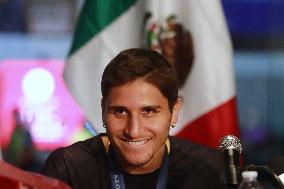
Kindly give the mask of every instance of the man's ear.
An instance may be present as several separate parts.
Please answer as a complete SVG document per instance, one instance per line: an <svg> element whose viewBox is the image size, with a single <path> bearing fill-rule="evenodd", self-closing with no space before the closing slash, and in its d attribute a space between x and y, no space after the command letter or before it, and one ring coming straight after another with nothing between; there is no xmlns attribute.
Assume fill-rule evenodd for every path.
<svg viewBox="0 0 284 189"><path fill-rule="evenodd" d="M173 124L177 123L178 119L178 117L180 110L182 106L182 99L180 96L175 103L173 107L172 114L172 116L171 123L175 123Z"/></svg>
<svg viewBox="0 0 284 189"><path fill-rule="evenodd" d="M102 118L103 125L105 122L104 118L105 106L105 100L102 96L101 101L101 106L102 114L101 112Z"/></svg>
<svg viewBox="0 0 284 189"><path fill-rule="evenodd" d="M103 114L105 110L105 106L104 103L105 101L103 97L101 99L101 106L102 114Z"/></svg>

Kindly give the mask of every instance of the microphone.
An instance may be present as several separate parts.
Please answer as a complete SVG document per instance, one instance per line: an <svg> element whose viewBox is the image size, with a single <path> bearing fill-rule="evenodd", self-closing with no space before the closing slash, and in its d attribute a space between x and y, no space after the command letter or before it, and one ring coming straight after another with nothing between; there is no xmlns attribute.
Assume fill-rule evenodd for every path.
<svg viewBox="0 0 284 189"><path fill-rule="evenodd" d="M284 187L284 157L282 156L276 156L272 158L268 164L268 167L273 170L273 172L277 175L281 182Z"/></svg>
<svg viewBox="0 0 284 189"><path fill-rule="evenodd" d="M241 179L240 174L240 155L242 151L242 146L240 141L236 136L232 135L227 135L220 140L219 149L223 156L224 162L224 172L222 176L222 183L228 186L228 188L237 188L239 184Z"/></svg>

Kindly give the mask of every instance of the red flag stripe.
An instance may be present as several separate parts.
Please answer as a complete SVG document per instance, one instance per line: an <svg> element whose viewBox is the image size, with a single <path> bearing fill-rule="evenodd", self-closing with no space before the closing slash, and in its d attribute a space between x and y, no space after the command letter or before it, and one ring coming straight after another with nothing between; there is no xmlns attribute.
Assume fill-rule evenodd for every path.
<svg viewBox="0 0 284 189"><path fill-rule="evenodd" d="M188 124L180 131L176 135L176 136L193 141L193 142L200 143L213 148L217 148L219 144L219 140L224 136L230 134L240 137L240 133L238 123L237 112L236 97L233 98L224 103L205 114Z"/></svg>

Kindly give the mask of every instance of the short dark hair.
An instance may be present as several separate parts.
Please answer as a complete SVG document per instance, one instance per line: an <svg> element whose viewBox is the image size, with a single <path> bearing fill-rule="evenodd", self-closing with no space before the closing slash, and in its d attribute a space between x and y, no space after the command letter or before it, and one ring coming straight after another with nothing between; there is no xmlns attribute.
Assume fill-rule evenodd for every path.
<svg viewBox="0 0 284 189"><path fill-rule="evenodd" d="M177 76L175 71L172 65L159 53L153 50L145 49L131 48L133 49L128 49L121 52L107 65L103 73L101 83L101 90L103 98L103 103L109 94L110 90L115 87L124 85L125 84L136 80L137 79L142 79L158 88L163 95L168 99L169 107L171 111L178 98L178 85Z"/></svg>

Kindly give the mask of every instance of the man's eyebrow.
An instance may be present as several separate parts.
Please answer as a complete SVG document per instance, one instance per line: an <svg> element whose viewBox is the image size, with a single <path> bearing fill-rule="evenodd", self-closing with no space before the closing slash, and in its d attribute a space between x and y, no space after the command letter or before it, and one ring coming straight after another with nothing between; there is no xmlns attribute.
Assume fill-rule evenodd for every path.
<svg viewBox="0 0 284 189"><path fill-rule="evenodd" d="M117 105L111 106L110 106L106 108L110 110L119 109L126 109L127 111L127 107L118 105L116 106Z"/></svg>
<svg viewBox="0 0 284 189"><path fill-rule="evenodd" d="M159 105L148 105L141 107L144 108L149 108L154 109L158 109L163 108Z"/></svg>
<svg viewBox="0 0 284 189"><path fill-rule="evenodd" d="M128 108L124 106L116 105L112 106L110 106L106 108L110 110L117 109L123 109L128 110ZM143 109L147 108L156 109L160 109L163 107L159 105L147 105L140 107Z"/></svg>

